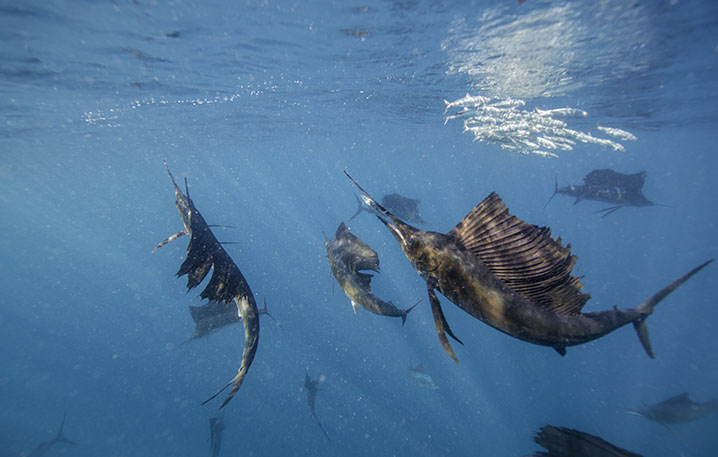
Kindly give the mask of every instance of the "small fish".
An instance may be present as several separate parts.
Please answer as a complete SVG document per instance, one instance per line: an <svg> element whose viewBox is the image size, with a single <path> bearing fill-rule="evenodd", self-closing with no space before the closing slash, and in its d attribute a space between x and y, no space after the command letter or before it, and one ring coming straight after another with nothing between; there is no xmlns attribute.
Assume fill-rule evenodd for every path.
<svg viewBox="0 0 718 457"><path fill-rule="evenodd" d="M536 112L541 116L554 117L571 117L569 118L588 117L588 112L578 109L572 108L559 108L555 109L543 110L536 108Z"/></svg>
<svg viewBox="0 0 718 457"><path fill-rule="evenodd" d="M177 273L178 277L188 275L187 289L191 290L202 282L212 268L213 270L210 281L199 296L210 301L226 304L234 303L237 315L242 317L245 331L245 343L242 355L242 361L237 375L219 391L203 403L204 404L213 399L228 387L232 388L220 408L224 407L237 393L252 363L258 346L259 332L259 314L255 300L248 283L237 266L216 238L190 197L186 178L185 180L186 196L178 187L165 160L164 164L175 190L176 205L184 225L184 229L158 244L153 251L184 235L190 236L186 257Z"/></svg>
<svg viewBox="0 0 718 457"><path fill-rule="evenodd" d="M659 403L633 410L629 410L629 413L643 417L649 420L658 422L666 426L666 424L674 424L691 422L702 418L718 410L718 399L714 399L703 403L693 401L689 399L689 394L684 392L669 398Z"/></svg>
<svg viewBox="0 0 718 457"><path fill-rule="evenodd" d="M444 100L446 106L445 109L445 113L450 109L458 107L463 107L477 105L482 105L489 102L490 98L482 96L472 96L467 93L465 97L452 102Z"/></svg>
<svg viewBox="0 0 718 457"><path fill-rule="evenodd" d="M571 185L559 188L556 179L555 190L546 205L558 194L566 195L575 198L574 205L583 200L599 201L613 204L614 205L597 211L604 217L623 207L631 206L633 207L662 206L647 199L642 192L643 186L647 175L647 171L631 174L623 174L610 169L601 169L592 171L585 176L583 185Z"/></svg>
<svg viewBox="0 0 718 457"><path fill-rule="evenodd" d="M223 421L223 416L217 416L209 419L210 429L210 450L209 457L218 457L221 449L222 435L223 431L225 428Z"/></svg>
<svg viewBox="0 0 718 457"><path fill-rule="evenodd" d="M327 433L319 421L316 415L315 408L315 404L317 392L318 391L319 379L313 380L306 372L304 387L307 391L307 396L309 409L313 420L318 426L324 434L327 440L331 441Z"/></svg>
<svg viewBox="0 0 718 457"><path fill-rule="evenodd" d="M332 273L342 289L350 300L355 314L357 313L357 308L361 307L373 313L391 317L400 317L404 326L407 315L416 305L404 310L399 309L391 302L386 302L372 293L370 284L372 275L361 271L364 270L379 271L379 261L377 253L360 239L351 233L345 223L341 222L336 232L334 239L325 239L325 245Z"/></svg>
<svg viewBox="0 0 718 457"><path fill-rule="evenodd" d="M534 438L535 442L546 449L549 452L541 452L530 457L643 457L640 455L629 451L616 446L599 437L577 430L564 427L558 427L547 425L540 429Z"/></svg>
<svg viewBox="0 0 718 457"><path fill-rule="evenodd" d="M530 225L511 215L497 194L492 193L479 204L447 234L421 230L402 221L379 204L345 171L347 176L372 203L379 213L378 217L394 236L407 258L425 281L437 332L442 345L451 358L458 362L446 334L463 344L452 332L445 317L435 290L475 318L512 337L534 344L552 347L561 355L565 355L567 347L583 344L601 337L629 323L633 325L646 352L652 358L653 354L645 321L653 312L656 305L687 280L714 260L708 260L673 282L635 308L609 310L587 313L580 312L590 296L581 292L583 285L570 272L578 259L560 241L551 237L549 228Z"/></svg>
<svg viewBox="0 0 718 457"><path fill-rule="evenodd" d="M629 132L616 128L604 127L598 124L597 129L606 134L613 137L623 141L633 141L637 140L637 137Z"/></svg>
<svg viewBox="0 0 718 457"><path fill-rule="evenodd" d="M414 380L424 387L434 390L439 388L433 379L426 371L423 366L423 364L420 364L415 367L409 366L408 371L408 376Z"/></svg>
<svg viewBox="0 0 718 457"><path fill-rule="evenodd" d="M41 443L25 457L40 457L44 455L54 444L59 443L64 443L74 445L78 444L63 435L64 424L65 420L65 415L64 413L62 418L58 433L53 440L46 442Z"/></svg>

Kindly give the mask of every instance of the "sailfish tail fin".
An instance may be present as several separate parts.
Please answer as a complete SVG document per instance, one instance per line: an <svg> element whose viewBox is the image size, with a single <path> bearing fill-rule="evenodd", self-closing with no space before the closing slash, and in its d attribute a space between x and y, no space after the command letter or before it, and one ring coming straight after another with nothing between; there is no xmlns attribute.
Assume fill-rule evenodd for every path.
<svg viewBox="0 0 718 457"><path fill-rule="evenodd" d="M657 304L694 275L716 259L711 259L696 267L681 277L675 280L667 286L639 305L636 310L640 312L641 316L633 322L635 328L641 343L649 357L654 358L654 354L651 346L647 327L645 322L646 318L652 314Z"/></svg>
<svg viewBox="0 0 718 457"><path fill-rule="evenodd" d="M423 300L421 299L418 301L417 301L414 305L407 309L403 311L401 316L402 322L402 326L404 326L406 319L410 311L411 311Z"/></svg>
<svg viewBox="0 0 718 457"><path fill-rule="evenodd" d="M356 217L363 211L365 211L364 206L360 198L355 194L354 195L357 202L357 209L355 213L349 219L349 221L353 220Z"/></svg>
<svg viewBox="0 0 718 457"><path fill-rule="evenodd" d="M55 437L53 441L56 442L61 442L69 444L76 445L77 443L67 438L63 433L65 418L66 413L64 413L63 416L57 436Z"/></svg>
<svg viewBox="0 0 718 457"><path fill-rule="evenodd" d="M558 188L557 175L555 178L555 190L551 197L549 199L544 206L544 210L550 202L558 193Z"/></svg>

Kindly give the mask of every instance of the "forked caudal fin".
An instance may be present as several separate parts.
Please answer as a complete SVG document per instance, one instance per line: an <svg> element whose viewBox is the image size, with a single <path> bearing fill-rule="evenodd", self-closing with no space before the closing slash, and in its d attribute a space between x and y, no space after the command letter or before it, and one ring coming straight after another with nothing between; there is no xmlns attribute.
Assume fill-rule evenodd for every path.
<svg viewBox="0 0 718 457"><path fill-rule="evenodd" d="M544 210L547 207L550 202L558 193L558 186L557 175L555 178L555 190L551 197L549 199L544 206Z"/></svg>
<svg viewBox="0 0 718 457"><path fill-rule="evenodd" d="M639 339L649 357L654 358L654 354L651 346L647 327L645 323L646 318L652 314L656 305L681 285L709 264L716 259L710 259L668 285L638 306L635 309L643 315L633 322L634 328L636 329Z"/></svg>

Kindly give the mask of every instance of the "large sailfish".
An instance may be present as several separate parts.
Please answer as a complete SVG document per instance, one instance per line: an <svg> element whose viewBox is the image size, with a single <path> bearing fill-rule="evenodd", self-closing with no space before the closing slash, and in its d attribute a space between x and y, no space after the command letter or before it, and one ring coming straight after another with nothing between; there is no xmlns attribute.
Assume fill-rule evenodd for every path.
<svg viewBox="0 0 718 457"><path fill-rule="evenodd" d="M461 343L453 334L442 311L436 290L472 316L508 335L535 344L551 347L564 356L567 347L579 345L596 339L632 322L647 354L653 356L645 321L660 301L712 261L712 259L695 268L634 308L585 313L580 312L590 296L581 292L580 278L572 277L571 271L577 260L570 252L570 248L551 236L549 228L530 225L511 215L497 194L491 193L447 234L417 229L397 218L372 198L349 174L344 172L364 194L368 203L378 212L378 217L395 237L406 257L426 282L431 307L439 339L447 353L458 362L446 334Z"/></svg>
<svg viewBox="0 0 718 457"><path fill-rule="evenodd" d="M218 392L204 403L213 399L228 387L233 386L220 408L224 407L238 391L252 363L258 346L259 332L259 313L254 296L242 273L216 238L190 197L186 179L185 183L186 195L179 189L165 161L165 166L175 189L176 205L182 219L184 229L158 244L155 250L184 235L190 236L186 257L177 273L178 278L186 274L188 278L187 287L189 291L202 282L212 268L213 272L210 280L199 296L203 299L222 304L234 303L236 310L244 325L245 341L240 368L236 376Z"/></svg>

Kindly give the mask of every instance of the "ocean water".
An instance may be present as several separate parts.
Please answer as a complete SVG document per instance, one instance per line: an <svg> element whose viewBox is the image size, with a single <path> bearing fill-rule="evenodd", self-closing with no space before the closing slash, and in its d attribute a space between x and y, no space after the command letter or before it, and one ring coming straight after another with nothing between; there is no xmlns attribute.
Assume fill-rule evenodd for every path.
<svg viewBox="0 0 718 457"><path fill-rule="evenodd" d="M189 292L175 274L187 251L184 237L153 253L154 245L182 228L163 159L179 181L186 176L193 201L210 224L231 225L214 231L248 280L259 303L265 298L280 326L262 316L259 349L242 389L224 411L223 455L525 456L538 450L532 435L544 423L578 428L645 456L715 456L718 452L718 414L667 429L625 411L686 391L698 402L718 397L717 267L712 264L663 301L648 321L656 358L648 359L630 325L560 357L551 349L521 342L490 328L441 297L446 318L465 345L454 344L458 366L444 352L437 338L424 285L382 223L365 213L350 222L350 229L378 252L382 270L372 282L376 294L405 308L422 299L405 323L359 310L357 315L331 275L323 242L356 211L355 190L342 171L347 170L375 196L395 192L420 200L425 229L446 232L491 191L497 191L513 214L532 224L550 226L579 259L575 271L592 297L584 311L635 306L701 262L717 256L718 4L707 0L605 1L365 1L359 2L51 0L0 3L0 195L3 235L0 239L0 456L22 456L54 437L65 412L65 435L78 445L55 444L45 456L184 456L209 454L209 417L217 416L218 401L200 404L235 375L243 345L243 326L231 325L203 339L179 346L194 331L187 307L201 304L198 289ZM580 142L554 159L502 149L500 144L474 140L457 119L445 123L445 105L470 93L498 100L521 99L526 110L572 107L588 112L585 118L566 120L573 129L597 134L597 125L623 129L638 137L619 151ZM595 211L607 205L558 196L546 206L555 184L579 184L587 172L603 167L631 174L646 169L645 196L666 206L626 208L602 219ZM306 373L322 377L315 410L331 441L313 424L302 387ZM422 363L440 388L427 390L407 376L408 365Z"/></svg>

